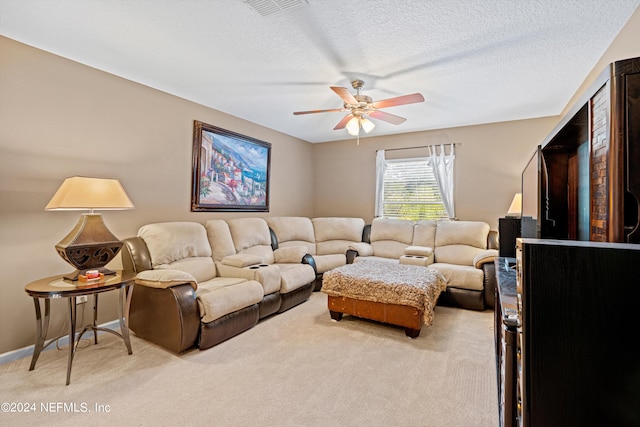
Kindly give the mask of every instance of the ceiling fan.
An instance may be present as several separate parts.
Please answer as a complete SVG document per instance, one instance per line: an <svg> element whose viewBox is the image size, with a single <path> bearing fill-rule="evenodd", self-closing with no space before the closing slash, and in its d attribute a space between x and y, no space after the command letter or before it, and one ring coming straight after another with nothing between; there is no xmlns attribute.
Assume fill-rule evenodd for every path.
<svg viewBox="0 0 640 427"><path fill-rule="evenodd" d="M356 95L352 95L347 88L334 86L330 87L344 102L343 108L303 111L294 112L293 115L311 114L316 113L350 111L334 128L334 130L339 130L346 127L349 134L357 137L361 128L367 133L371 131L376 125L368 119L368 117L381 120L395 125L399 125L407 120L405 118L382 111L379 109L425 101L424 97L418 93L396 97L374 102L371 97L359 93L364 84L363 80L355 80L350 83L356 91Z"/></svg>

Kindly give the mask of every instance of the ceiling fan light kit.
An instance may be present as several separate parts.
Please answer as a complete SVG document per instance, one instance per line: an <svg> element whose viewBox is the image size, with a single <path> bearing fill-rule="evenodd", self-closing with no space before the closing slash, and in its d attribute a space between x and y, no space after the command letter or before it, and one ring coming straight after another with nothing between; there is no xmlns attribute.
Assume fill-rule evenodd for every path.
<svg viewBox="0 0 640 427"><path fill-rule="evenodd" d="M349 135L355 136L359 136L361 127L367 134L376 126L368 117L387 122L396 125L402 124L407 119L379 110L385 108L413 103L424 102L424 97L419 93L411 94L374 102L371 97L360 94L360 90L364 85L363 80L354 80L350 83L356 91L356 95L351 94L347 88L335 86L329 87L343 100L343 108L319 110L302 111L294 112L294 115L308 114L330 112L349 112L334 128L334 130L340 130L346 128Z"/></svg>

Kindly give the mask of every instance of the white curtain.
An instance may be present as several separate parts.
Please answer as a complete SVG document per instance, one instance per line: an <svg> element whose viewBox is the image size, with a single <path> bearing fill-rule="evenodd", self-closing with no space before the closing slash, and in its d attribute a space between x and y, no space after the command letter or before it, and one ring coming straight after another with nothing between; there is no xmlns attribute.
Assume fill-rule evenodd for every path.
<svg viewBox="0 0 640 427"><path fill-rule="evenodd" d="M428 164L432 167L438 187L439 187L445 208L450 219L455 219L455 213L453 192L454 188L454 175L453 177L455 156L454 151L454 144L450 144L449 155L446 154L446 150L444 145L440 145L438 151L438 146L429 146L429 157Z"/></svg>
<svg viewBox="0 0 640 427"><path fill-rule="evenodd" d="M376 156L376 182L375 205L375 217L381 217L383 212L384 186L384 175L386 170L387 164L385 157L385 150L378 150Z"/></svg>

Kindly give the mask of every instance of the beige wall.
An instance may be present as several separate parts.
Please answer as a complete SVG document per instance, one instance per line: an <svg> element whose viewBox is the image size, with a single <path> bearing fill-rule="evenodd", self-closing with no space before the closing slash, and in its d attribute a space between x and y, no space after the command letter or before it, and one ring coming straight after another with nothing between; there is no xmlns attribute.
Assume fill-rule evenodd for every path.
<svg viewBox="0 0 640 427"><path fill-rule="evenodd" d="M65 177L76 175L118 178L136 206L133 211L104 211L103 215L107 225L117 237L134 236L140 226L149 222L183 220L201 221L238 215L229 213L191 213L190 209L193 120L198 120L270 142L272 146L270 204L270 215L292 215L313 216L313 165L311 144L202 106L27 46L0 36L0 263L3 279L0 285L0 353L34 344L35 316L32 300L24 293L24 285L32 280L73 270L55 252L54 245L72 229L79 217L80 212L45 212L44 207ZM116 319L113 293L107 293L101 303L100 322ZM53 313L56 319L50 330L52 336L60 332L63 325L64 301L55 301ZM267 215L262 212L244 215Z"/></svg>
<svg viewBox="0 0 640 427"><path fill-rule="evenodd" d="M454 171L456 218L463 220L476 220L488 222L493 229L497 229L498 218L505 215L515 193L520 190L522 170L538 145L558 121L556 117L455 128L443 130L361 139L358 146L355 139L314 145L315 177L315 200L314 211L316 216L349 215L363 217L369 223L374 216L375 182L375 151L444 143L455 143L456 161ZM386 153L386 158L424 156L428 153L425 149L391 151Z"/></svg>
<svg viewBox="0 0 640 427"><path fill-rule="evenodd" d="M457 217L466 220L485 220L495 229L498 218L504 215L514 194L520 187L520 174L531 153L558 121L559 117L545 118L363 139L358 147L354 139L313 145L251 123L0 37L0 263L3 279L0 289L0 354L32 345L35 333L33 303L24 292L24 285L32 280L69 271L71 267L54 253L54 245L72 229L80 214L76 212L44 212L44 207L65 177L79 175L119 178L135 205L135 210L103 212L107 225L119 237L133 236L141 224L159 221L188 220L201 221L239 214L190 213L192 120L199 120L272 143L271 213L246 215L356 216L371 221L374 211L375 150L454 142L458 144L455 176ZM636 12L584 83L613 60L640 55L640 11ZM54 301L50 337L64 332L65 301ZM116 318L113 295L104 294L99 323ZM421 152L397 151L393 155L417 154Z"/></svg>

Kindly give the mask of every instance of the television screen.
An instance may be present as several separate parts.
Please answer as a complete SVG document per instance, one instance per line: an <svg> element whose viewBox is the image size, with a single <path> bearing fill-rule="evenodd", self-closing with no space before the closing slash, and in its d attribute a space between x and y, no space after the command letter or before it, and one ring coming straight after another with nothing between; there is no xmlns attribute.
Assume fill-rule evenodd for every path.
<svg viewBox="0 0 640 427"><path fill-rule="evenodd" d="M538 219L539 215L540 187L540 145L536 150L525 167L522 173L522 216L532 217L534 219Z"/></svg>
<svg viewBox="0 0 640 427"><path fill-rule="evenodd" d="M522 198L521 237L536 238L540 238L540 233L538 225L538 218L540 217L541 183L541 146L538 147L526 165L522 173Z"/></svg>

